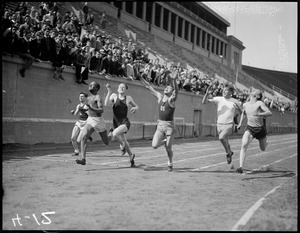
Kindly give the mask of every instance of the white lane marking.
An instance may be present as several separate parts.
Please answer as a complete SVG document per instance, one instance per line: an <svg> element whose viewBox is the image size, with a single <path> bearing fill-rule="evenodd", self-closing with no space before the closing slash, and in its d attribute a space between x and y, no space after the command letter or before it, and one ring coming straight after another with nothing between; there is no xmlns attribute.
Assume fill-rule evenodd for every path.
<svg viewBox="0 0 300 233"><path fill-rule="evenodd" d="M270 191L266 194L260 199L247 211L246 212L233 227L231 230L232 231L237 231L238 227L241 226L245 225L253 215L256 210L261 206L266 199L267 196L275 192L276 190L277 189L281 187L281 184Z"/></svg>
<svg viewBox="0 0 300 233"><path fill-rule="evenodd" d="M296 154L289 156L289 157L278 160L273 162L269 164L264 165L256 169L252 169L251 171L246 172L246 174L250 174L256 171L260 171L261 169L269 166L273 164L278 163L287 159L297 156L297 154Z"/></svg>

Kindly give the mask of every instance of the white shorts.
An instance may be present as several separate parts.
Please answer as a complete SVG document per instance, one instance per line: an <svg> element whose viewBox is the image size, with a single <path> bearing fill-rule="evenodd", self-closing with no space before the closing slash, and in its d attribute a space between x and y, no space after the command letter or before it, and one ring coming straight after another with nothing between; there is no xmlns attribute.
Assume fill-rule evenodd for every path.
<svg viewBox="0 0 300 233"><path fill-rule="evenodd" d="M86 124L90 125L91 126L92 126L95 131L100 133L106 131L106 124L103 117L91 117L89 116L86 121Z"/></svg>
<svg viewBox="0 0 300 233"><path fill-rule="evenodd" d="M86 121L84 120L78 120L75 124L81 131L86 123Z"/></svg>

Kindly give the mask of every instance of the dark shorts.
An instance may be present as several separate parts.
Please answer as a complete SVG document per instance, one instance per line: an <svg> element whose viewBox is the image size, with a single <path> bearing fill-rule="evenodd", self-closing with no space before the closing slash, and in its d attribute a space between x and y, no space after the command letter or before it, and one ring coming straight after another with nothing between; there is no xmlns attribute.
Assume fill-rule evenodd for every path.
<svg viewBox="0 0 300 233"><path fill-rule="evenodd" d="M260 139L265 138L267 134L266 129L264 126L260 127L252 127L248 125L247 124L246 130L248 130L253 137L259 140Z"/></svg>
<svg viewBox="0 0 300 233"><path fill-rule="evenodd" d="M121 125L126 125L128 131L130 128L130 126L131 124L128 118L121 119L113 118L113 125L114 129L115 129Z"/></svg>

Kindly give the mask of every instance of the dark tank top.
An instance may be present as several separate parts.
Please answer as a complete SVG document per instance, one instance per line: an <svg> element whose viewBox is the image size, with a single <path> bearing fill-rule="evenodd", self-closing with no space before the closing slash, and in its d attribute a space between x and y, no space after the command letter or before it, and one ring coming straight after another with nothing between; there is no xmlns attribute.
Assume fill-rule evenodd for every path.
<svg viewBox="0 0 300 233"><path fill-rule="evenodd" d="M125 118L127 118L127 115L128 107L126 103L126 95L125 98L122 100L118 99L120 98L118 96L117 99L113 106L113 112L114 118L118 119L119 121Z"/></svg>
<svg viewBox="0 0 300 233"><path fill-rule="evenodd" d="M80 108L79 109L79 120L86 120L88 118L88 114L87 113L88 109ZM85 106L84 104L83 106Z"/></svg>
<svg viewBox="0 0 300 233"><path fill-rule="evenodd" d="M159 103L159 120L167 121L171 121L173 120L173 116L174 114L175 108L173 108L169 105L168 100L165 102L162 101L162 98Z"/></svg>

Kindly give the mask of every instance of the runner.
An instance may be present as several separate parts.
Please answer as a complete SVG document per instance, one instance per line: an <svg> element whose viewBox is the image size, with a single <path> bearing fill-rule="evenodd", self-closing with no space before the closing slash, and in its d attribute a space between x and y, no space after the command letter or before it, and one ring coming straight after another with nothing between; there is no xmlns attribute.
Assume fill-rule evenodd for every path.
<svg viewBox="0 0 300 233"><path fill-rule="evenodd" d="M102 139L104 143L104 144L108 145L111 138L111 136L107 134L106 125L106 124L102 116L103 112L103 104L102 99L100 95L98 92L100 89L100 84L94 81L89 84L89 90L91 94L92 95L88 96L86 105L88 108L88 115L89 115L86 121L86 123L82 131L81 148L81 159L76 159L76 163L84 165L86 164L86 154L87 140L94 131L98 132Z"/></svg>
<svg viewBox="0 0 300 233"><path fill-rule="evenodd" d="M203 98L202 102L204 105L208 101L217 104L217 130L219 135L219 139L223 146L226 152L227 163L230 164L232 160L232 156L234 152L231 150L229 142L229 136L233 134L234 130L234 120L235 108L241 113L241 106L240 102L236 99L232 98L232 95L234 91L234 87L228 83L224 87L223 92L223 96L219 96L213 97L211 95L211 89L212 85L209 86Z"/></svg>
<svg viewBox="0 0 300 233"><path fill-rule="evenodd" d="M74 149L74 153L73 156L75 156L79 155L79 153L78 144L79 144L81 140L82 130L85 124L88 117L87 110L88 112L88 109L86 105L85 106L87 100L88 94L83 92L82 91L79 95L79 101L80 103L76 106L76 110L71 110L71 114L75 116L78 116L79 119L76 122L72 131L71 141ZM92 137L89 137L89 140L92 141Z"/></svg>
<svg viewBox="0 0 300 233"><path fill-rule="evenodd" d="M266 106L262 100L262 92L259 90L250 93L250 100L243 105L243 109L238 128L239 129L246 114L247 118L247 124L242 140L242 144L240 152L240 165L236 172L243 173L243 165L245 161L246 153L247 149L254 137L259 141L260 150L265 151L268 145L266 127L264 118L272 115L272 113Z"/></svg>
<svg viewBox="0 0 300 233"><path fill-rule="evenodd" d="M138 109L138 105L134 101L131 96L125 95L129 87L124 83L120 83L118 87L118 94L112 92L109 82L106 86L108 91L107 95L105 99L105 106L113 104L113 125L114 129L112 133L112 139L116 138L120 145L121 150L123 156L127 152L129 156L132 168L135 164L134 159L135 155L131 151L129 144L126 138L126 134L130 128L130 122L127 116L129 106L133 106L130 110L131 113L135 113Z"/></svg>
<svg viewBox="0 0 300 233"><path fill-rule="evenodd" d="M172 80L171 83L167 84L166 88L164 90L164 94L157 92L143 77L139 75L139 77L142 83L151 93L153 95L158 99L159 109L159 118L157 122L157 128L152 140L152 147L155 149L163 145L165 145L166 150L168 155L168 170L170 173L173 169L173 155L172 146L174 138L173 129L174 131L174 118L173 118L175 110L175 102L177 98L178 94L178 86L176 80L178 77L178 69L173 67L172 74L171 72L170 76Z"/></svg>

